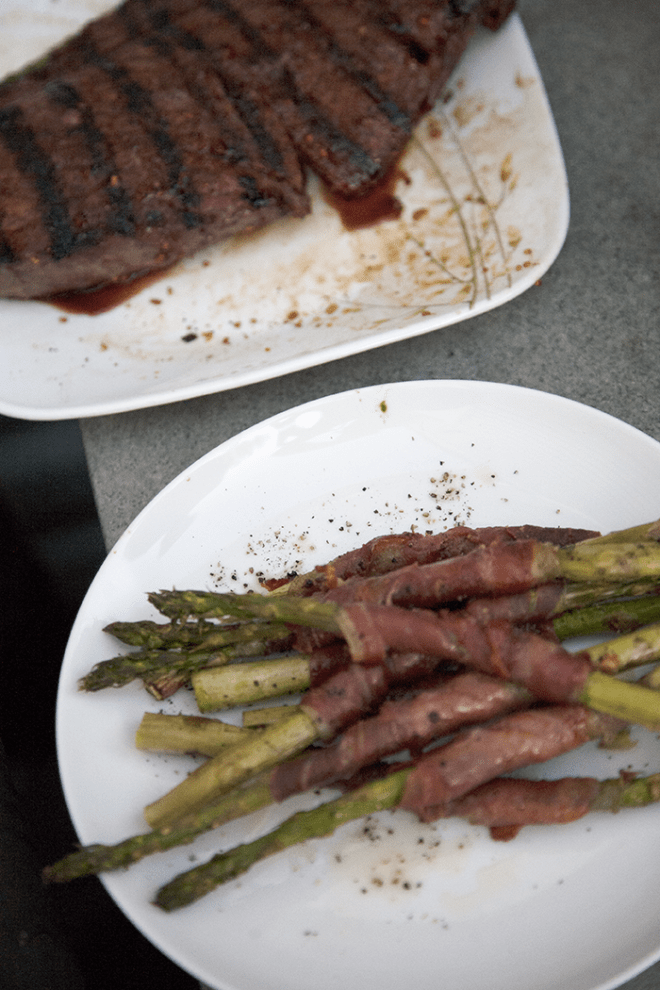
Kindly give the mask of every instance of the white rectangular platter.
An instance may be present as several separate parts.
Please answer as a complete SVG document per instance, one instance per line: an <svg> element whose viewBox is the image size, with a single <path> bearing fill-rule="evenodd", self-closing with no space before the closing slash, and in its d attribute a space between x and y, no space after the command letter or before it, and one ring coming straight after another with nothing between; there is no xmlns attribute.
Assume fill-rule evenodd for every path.
<svg viewBox="0 0 660 990"><path fill-rule="evenodd" d="M515 14L499 32L479 31L451 80L444 98L420 124L401 165L395 192L403 207L400 218L350 232L311 178L313 209L308 218L282 221L256 234L232 239L181 263L155 283L109 311L92 316L66 313L46 303L0 300L0 414L26 419L51 420L93 416L158 405L261 381L457 323L505 303L533 285L555 260L567 233L569 202L563 157L543 84L519 17ZM0 76L20 68L110 6L107 0L4 0L0 60Z"/></svg>

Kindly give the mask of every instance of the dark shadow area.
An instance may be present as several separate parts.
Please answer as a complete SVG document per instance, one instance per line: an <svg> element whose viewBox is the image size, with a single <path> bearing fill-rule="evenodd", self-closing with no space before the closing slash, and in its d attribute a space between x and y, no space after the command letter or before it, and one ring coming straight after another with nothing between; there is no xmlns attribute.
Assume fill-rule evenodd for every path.
<svg viewBox="0 0 660 990"><path fill-rule="evenodd" d="M54 718L59 672L70 630L86 591L106 555L77 423L31 423L0 417L0 656L4 678L4 703L0 720L0 984L1 990L78 990L128 990L157 986L170 990L197 990L199 985L152 946L123 916L96 878L47 888L41 884L40 869L74 847L76 840L60 787L55 750Z"/></svg>

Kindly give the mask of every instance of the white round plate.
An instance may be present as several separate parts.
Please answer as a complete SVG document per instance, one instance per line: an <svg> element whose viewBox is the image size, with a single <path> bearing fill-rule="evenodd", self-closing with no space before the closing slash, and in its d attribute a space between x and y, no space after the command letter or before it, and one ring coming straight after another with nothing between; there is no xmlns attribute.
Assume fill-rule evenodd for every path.
<svg viewBox="0 0 660 990"><path fill-rule="evenodd" d="M57 716L58 753L66 799L81 842L113 842L146 829L141 808L174 785L194 765L190 759L147 755L132 748L133 735L144 710L192 711L191 695L182 691L164 705L136 685L86 696L77 690L77 679L95 663L116 653L116 644L101 629L113 619L158 618L146 602L146 592L169 587L256 588L258 571L277 574L323 561L382 532L470 525L529 523L615 529L659 517L660 444L601 412L549 394L498 384L461 381L429 381L377 386L317 400L254 426L201 458L160 493L123 535L97 574L74 625L62 669ZM173 961L212 987L233 990L333 990L338 987L491 990L607 990L638 972L660 956L660 855L657 842L660 808L594 815L572 825L524 829L512 843L494 843L486 831L455 820L422 827L404 812L386 813L365 829L362 821L345 826L333 836L273 857L191 907L166 915L150 902L158 886L197 861L268 829L308 798L228 826L177 851L150 857L130 870L104 876L106 888L131 921ZM655 736L642 732L635 750L614 753L591 747L542 768L549 775L571 773L615 776L622 766L645 772L660 769L660 753Z"/></svg>

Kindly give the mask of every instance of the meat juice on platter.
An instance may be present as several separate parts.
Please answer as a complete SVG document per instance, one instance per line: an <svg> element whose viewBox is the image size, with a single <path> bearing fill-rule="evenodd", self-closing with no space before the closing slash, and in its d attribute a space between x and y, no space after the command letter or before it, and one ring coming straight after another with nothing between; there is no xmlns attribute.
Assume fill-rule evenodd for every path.
<svg viewBox="0 0 660 990"><path fill-rule="evenodd" d="M363 229L386 220L396 219L402 212L402 203L394 193L395 183L406 175L394 168L366 195L354 198L347 198L333 194L328 190L322 190L323 197L339 214L346 230ZM94 315L107 312L125 302L149 286L165 278L167 272L160 270L124 281L85 291L71 291L52 296L45 301L67 313Z"/></svg>
<svg viewBox="0 0 660 990"><path fill-rule="evenodd" d="M374 4L371 0L314 0L293 4L272 0L240 2L213 7L196 0L128 0L116 10L93 22L35 66L8 79L0 87L0 172L6 192L0 243L0 296L37 300L122 282L150 271L164 271L181 258L235 234L256 230L284 216L303 217L309 210L304 169L314 170L333 195L348 201L367 195L395 168L417 122L435 102L478 26L497 29L514 7L512 0L487 0Z"/></svg>

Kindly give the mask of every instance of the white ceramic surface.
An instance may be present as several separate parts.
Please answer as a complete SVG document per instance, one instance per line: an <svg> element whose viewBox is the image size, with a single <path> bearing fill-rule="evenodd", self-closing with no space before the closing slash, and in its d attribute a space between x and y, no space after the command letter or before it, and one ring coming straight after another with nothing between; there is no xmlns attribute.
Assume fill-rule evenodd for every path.
<svg viewBox="0 0 660 990"><path fill-rule="evenodd" d="M601 412L555 396L505 385L460 381L434 381L376 386L321 399L266 420L218 447L181 474L141 513L112 550L91 587L73 628L62 669L57 711L58 753L65 795L81 842L113 842L145 829L141 808L171 787L194 765L191 759L139 754L131 741L144 710L193 711L188 691L158 704L137 685L87 696L76 690L77 679L96 662L114 654L117 645L101 630L111 619L159 618L146 603L145 592L165 587L256 588L256 571L276 574L321 562L382 532L515 523L585 526L607 531L659 517L660 444ZM608 990L660 957L660 858L657 845L660 807L617 815L592 815L572 825L526 829L511 843L494 843L486 831L455 820L422 827L405 813L383 814L366 836L361 823L349 824L329 839L311 842L273 858L189 908L167 916L149 902L158 886L197 860L258 834L310 799L304 798L202 837L193 846L148 858L130 870L104 877L108 892L139 929L183 968L218 990L330 990L340 987L490 990ZM657 737L640 731L636 750L611 753L591 746L537 770L538 774L590 773L612 777L623 766L646 772L660 769Z"/></svg>
<svg viewBox="0 0 660 990"><path fill-rule="evenodd" d="M570 210L563 157L541 78L519 17L515 14L499 33L479 32L447 87L450 95L421 124L402 164L396 194L404 205L400 219L349 233L312 180L313 213L303 220L286 220L250 237L239 237L184 262L156 283L108 313L92 316L65 314L46 303L0 300L0 414L42 420L93 416L160 404L257 382L463 321L509 301L540 278L556 258L565 238ZM104 0L3 0L0 45L0 77L35 58L86 20L111 6Z"/></svg>

